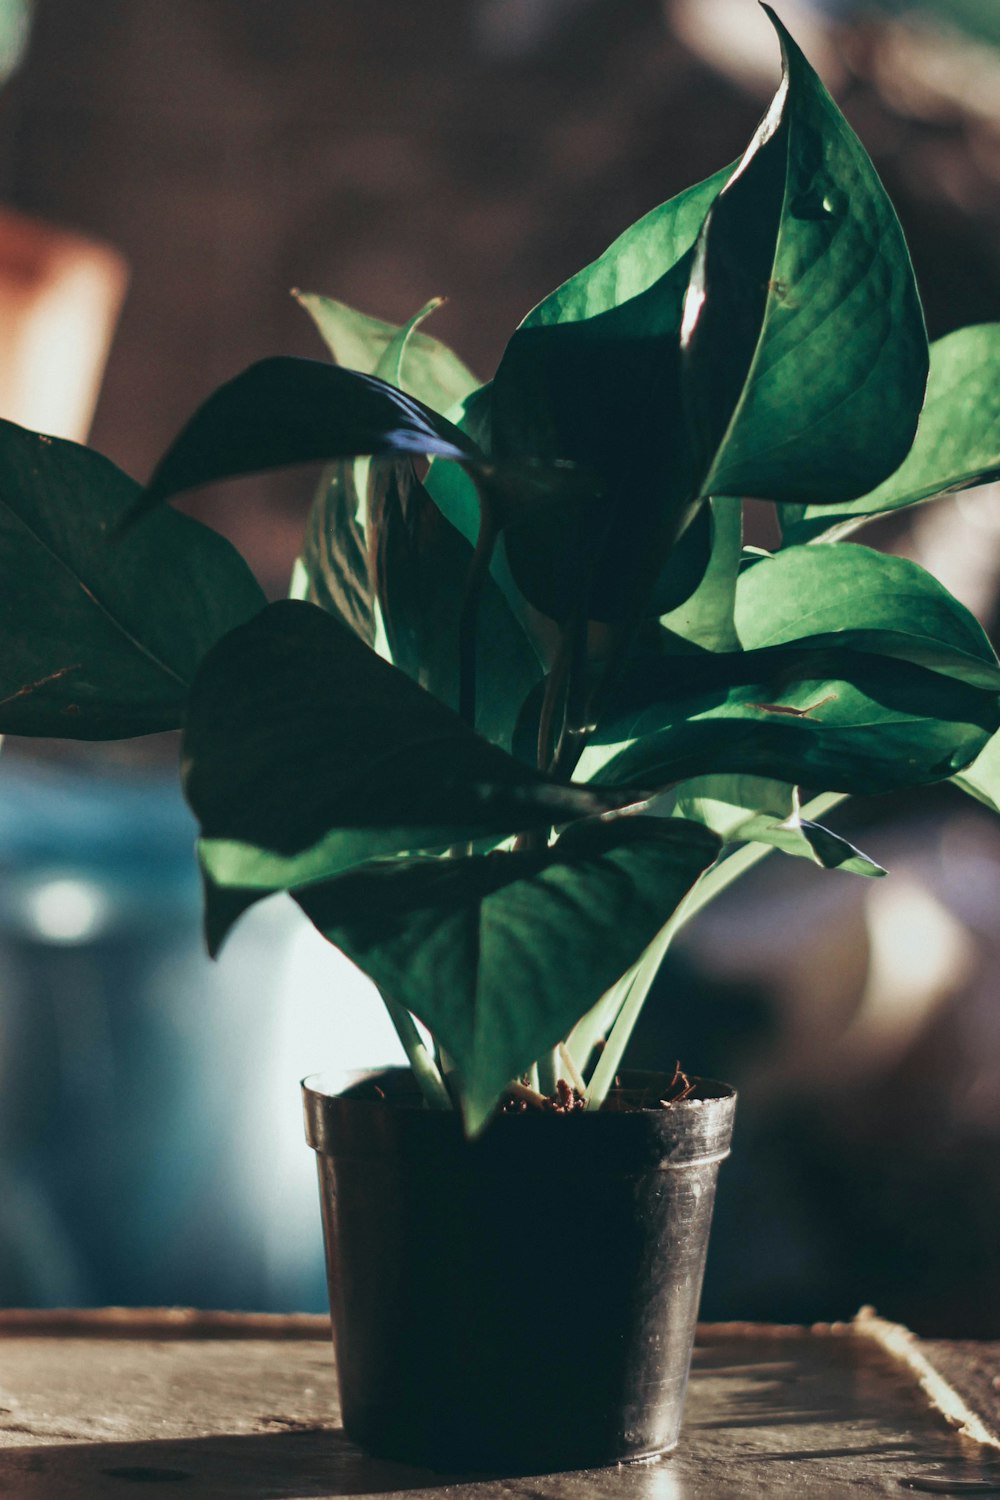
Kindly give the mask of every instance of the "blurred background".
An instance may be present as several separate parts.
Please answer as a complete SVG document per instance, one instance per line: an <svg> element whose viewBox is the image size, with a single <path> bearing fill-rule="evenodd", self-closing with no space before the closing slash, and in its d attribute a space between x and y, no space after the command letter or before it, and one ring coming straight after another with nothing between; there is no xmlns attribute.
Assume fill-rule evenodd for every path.
<svg viewBox="0 0 1000 1500"><path fill-rule="evenodd" d="M434 328L486 379L523 313L648 209L740 153L778 80L777 45L754 0L289 0L0 0L0 416L90 442L141 481L199 399L251 361L273 353L324 354L290 288L321 291L397 323L442 292ZM322 1309L325 1297L312 1161L302 1141L297 1084L303 1073L391 1061L396 1041L366 983L280 898L252 910L216 965L202 954L191 820L176 787L176 743L169 736L105 747L7 740L0 775L0 1305L188 1304L227 1308ZM735 1154L724 1170L703 1307L705 1317L804 1320L850 1316L863 1301L927 1334L1000 1338L1000 824L950 788L851 804L833 820L893 873L875 883L773 857L685 933L648 1009L632 1061L729 1078L743 1093ZM777 7L874 156L907 231L933 335L1000 316L1000 8L994 0L779 1ZM1000 600L1000 493L982 488L868 529L862 539L924 561L993 629ZM235 540L272 596L284 594L315 477L304 471L202 491L188 508Z"/></svg>

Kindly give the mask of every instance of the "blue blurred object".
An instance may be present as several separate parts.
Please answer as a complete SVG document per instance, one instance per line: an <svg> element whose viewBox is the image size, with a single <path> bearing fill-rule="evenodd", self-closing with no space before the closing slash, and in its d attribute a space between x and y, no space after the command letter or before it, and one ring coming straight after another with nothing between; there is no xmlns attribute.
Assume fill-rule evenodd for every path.
<svg viewBox="0 0 1000 1500"><path fill-rule="evenodd" d="M184 1304L230 1308L323 1309L325 1290L313 1164L302 1137L298 1078L317 1068L394 1060L394 1038L357 976L284 899L262 904L239 928L220 963L209 962L201 942L199 885L193 853L195 827L172 774L107 773L10 758L0 760L0 1199L0 1304L25 1306Z"/></svg>

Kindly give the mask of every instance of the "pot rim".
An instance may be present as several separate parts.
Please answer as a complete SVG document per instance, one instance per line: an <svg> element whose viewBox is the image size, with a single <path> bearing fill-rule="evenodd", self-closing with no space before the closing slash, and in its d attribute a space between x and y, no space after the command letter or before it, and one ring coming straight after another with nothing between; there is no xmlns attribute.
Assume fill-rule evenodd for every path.
<svg viewBox="0 0 1000 1500"><path fill-rule="evenodd" d="M706 1098L682 1101L667 1107L561 1112L536 1110L494 1116L485 1130L470 1140L464 1133L460 1112L429 1109L408 1091L409 1069L399 1068L362 1072L361 1085L379 1081L385 1085L388 1099L344 1094L342 1074L332 1094L325 1075L309 1075L301 1085L307 1143L321 1156L377 1156L389 1151L403 1160L430 1154L465 1171L463 1164L474 1160L478 1169L496 1170L506 1161L530 1162L531 1172L610 1171L620 1174L627 1159L633 1171L667 1170L722 1161L729 1153L737 1095L732 1086L707 1080L714 1092ZM662 1089L666 1075L624 1071L624 1080ZM402 1083L405 1102L392 1097Z"/></svg>

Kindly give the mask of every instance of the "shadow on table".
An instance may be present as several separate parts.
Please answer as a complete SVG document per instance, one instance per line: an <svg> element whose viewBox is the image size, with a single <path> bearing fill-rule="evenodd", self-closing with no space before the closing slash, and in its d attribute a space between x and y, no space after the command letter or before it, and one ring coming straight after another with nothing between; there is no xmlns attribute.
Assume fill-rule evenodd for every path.
<svg viewBox="0 0 1000 1500"><path fill-rule="evenodd" d="M444 1488L453 1482L453 1477L364 1457L338 1428L317 1427L298 1430L117 1443L79 1442L58 1446L11 1448L0 1453L0 1494L16 1494L20 1500L98 1500L102 1496L141 1493L145 1486L177 1484L177 1494L249 1500L297 1500L334 1495L385 1494Z"/></svg>

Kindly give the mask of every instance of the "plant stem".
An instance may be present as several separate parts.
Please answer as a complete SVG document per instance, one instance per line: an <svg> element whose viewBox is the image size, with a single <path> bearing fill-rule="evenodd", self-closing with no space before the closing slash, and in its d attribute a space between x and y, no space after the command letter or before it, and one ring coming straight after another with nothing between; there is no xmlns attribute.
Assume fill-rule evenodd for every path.
<svg viewBox="0 0 1000 1500"><path fill-rule="evenodd" d="M602 1106L619 1070L626 1047L660 965L676 932L682 924L686 907L693 893L689 893L637 961L618 984L625 989L624 1001L601 1054L587 1090L587 1108L593 1110Z"/></svg>
<svg viewBox="0 0 1000 1500"><path fill-rule="evenodd" d="M555 1094L558 1080L560 1076L560 1062L558 1048L543 1055L538 1061L539 1092L544 1096L551 1096Z"/></svg>
<svg viewBox="0 0 1000 1500"><path fill-rule="evenodd" d="M566 1041L566 1047L580 1073L586 1073L595 1048L603 1043L619 1013L625 997L626 985L620 981L600 998L596 1004L573 1027Z"/></svg>
<svg viewBox="0 0 1000 1500"><path fill-rule="evenodd" d="M587 1109L597 1109L601 1107L614 1080L642 1008L663 959L676 933L696 914L738 878L773 851L773 846L749 842L712 867L688 893L636 963L608 993L609 999L617 990L622 992L622 1003L587 1090ZM811 820L843 801L848 793L825 793L815 798L801 810L801 817Z"/></svg>
<svg viewBox="0 0 1000 1500"><path fill-rule="evenodd" d="M428 1051L409 1011L381 990L380 992L388 1013L409 1061L413 1073L427 1106L436 1109L450 1109L454 1107L449 1092L431 1055Z"/></svg>
<svg viewBox="0 0 1000 1500"><path fill-rule="evenodd" d="M582 1096L587 1090L583 1079L566 1044L559 1043L558 1053L562 1068L568 1078L570 1084L575 1091Z"/></svg>

